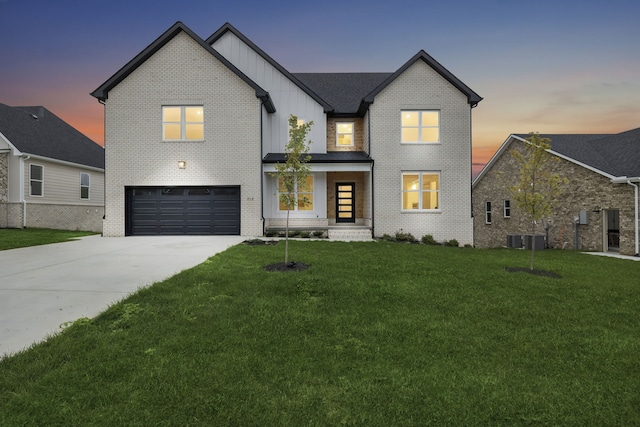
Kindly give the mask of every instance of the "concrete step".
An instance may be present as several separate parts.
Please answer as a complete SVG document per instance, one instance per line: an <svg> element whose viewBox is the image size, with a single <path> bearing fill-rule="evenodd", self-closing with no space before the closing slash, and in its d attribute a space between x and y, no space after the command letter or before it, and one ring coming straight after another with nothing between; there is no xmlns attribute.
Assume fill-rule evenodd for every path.
<svg viewBox="0 0 640 427"><path fill-rule="evenodd" d="M328 240L351 241L372 241L372 234L370 229L366 229L334 228L328 228Z"/></svg>

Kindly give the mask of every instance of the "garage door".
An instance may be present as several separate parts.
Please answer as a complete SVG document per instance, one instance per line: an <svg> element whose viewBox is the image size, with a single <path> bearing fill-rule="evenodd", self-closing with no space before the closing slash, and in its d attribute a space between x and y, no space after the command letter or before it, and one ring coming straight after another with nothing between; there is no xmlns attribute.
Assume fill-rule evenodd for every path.
<svg viewBox="0 0 640 427"><path fill-rule="evenodd" d="M240 188L233 186L223 187L126 187L126 235L240 235Z"/></svg>

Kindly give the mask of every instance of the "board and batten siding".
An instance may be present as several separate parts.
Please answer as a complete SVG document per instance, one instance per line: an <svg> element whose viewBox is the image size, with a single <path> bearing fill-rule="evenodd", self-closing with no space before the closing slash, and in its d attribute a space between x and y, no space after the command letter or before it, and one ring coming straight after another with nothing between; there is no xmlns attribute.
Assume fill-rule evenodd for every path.
<svg viewBox="0 0 640 427"><path fill-rule="evenodd" d="M327 136L326 125L326 117L323 107L288 78L231 32L227 32L214 43L212 47L237 67L241 71L269 93L276 107L276 113L269 114L263 111L263 156L269 153L282 153L289 139L288 128L288 119L291 114L295 115L306 122L315 121L308 136L312 143L309 151L316 153L325 153Z"/></svg>
<svg viewBox="0 0 640 427"><path fill-rule="evenodd" d="M24 192L26 203L58 204L92 206L104 206L104 173L93 169L88 169L38 159L26 161L24 169ZM30 196L30 164L43 166L43 196ZM89 199L81 199L81 173L88 173L90 177L90 182Z"/></svg>

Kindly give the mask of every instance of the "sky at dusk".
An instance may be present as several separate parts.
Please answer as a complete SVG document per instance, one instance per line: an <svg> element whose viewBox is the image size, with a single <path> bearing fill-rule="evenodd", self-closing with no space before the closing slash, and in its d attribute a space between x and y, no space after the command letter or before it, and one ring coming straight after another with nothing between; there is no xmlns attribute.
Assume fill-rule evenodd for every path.
<svg viewBox="0 0 640 427"><path fill-rule="evenodd" d="M640 4L637 0L582 1L566 0L522 2L502 0L420 1L299 1L185 0L180 2L161 0L0 0L0 102L12 106L42 105L98 143L103 144L103 106L89 94L178 20L204 39L228 21L291 72L394 72L422 48L485 99L473 111L473 159L476 172L511 133L615 133L640 127Z"/></svg>

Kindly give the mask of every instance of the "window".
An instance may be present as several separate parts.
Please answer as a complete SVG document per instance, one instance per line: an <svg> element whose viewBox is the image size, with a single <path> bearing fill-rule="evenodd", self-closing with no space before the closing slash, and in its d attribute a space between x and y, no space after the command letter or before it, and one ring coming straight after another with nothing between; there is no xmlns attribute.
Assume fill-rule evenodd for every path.
<svg viewBox="0 0 640 427"><path fill-rule="evenodd" d="M491 224L492 222L491 212L492 208L491 203L492 202L489 201L485 202L485 223L487 224Z"/></svg>
<svg viewBox="0 0 640 427"><path fill-rule="evenodd" d="M425 110L423 111L418 110L414 111L401 111L401 143L436 143L440 142L439 137L439 111L433 110Z"/></svg>
<svg viewBox="0 0 640 427"><path fill-rule="evenodd" d="M179 141L200 140L204 140L204 127L203 106L162 106L163 133L163 140Z"/></svg>
<svg viewBox="0 0 640 427"><path fill-rule="evenodd" d="M504 200L504 218L510 218L510 212L511 208L510 205L510 200Z"/></svg>
<svg viewBox="0 0 640 427"><path fill-rule="evenodd" d="M336 125L336 146L354 146L354 123L350 122L337 122Z"/></svg>
<svg viewBox="0 0 640 427"><path fill-rule="evenodd" d="M32 164L30 164L30 196L43 196L43 166Z"/></svg>
<svg viewBox="0 0 640 427"><path fill-rule="evenodd" d="M313 176L307 176L305 185L300 185L296 182L294 190L294 196L297 201L297 206L293 206L291 210L298 211L313 211ZM285 185L282 178L278 178L278 192L279 210L283 211L287 211L287 205L280 200L280 195L286 193Z"/></svg>
<svg viewBox="0 0 640 427"><path fill-rule="evenodd" d="M83 199L89 199L90 179L90 175L87 173L81 173L80 176L80 198Z"/></svg>
<svg viewBox="0 0 640 427"><path fill-rule="evenodd" d="M402 210L435 210L439 208L440 174L437 172L410 172L402 174Z"/></svg>

